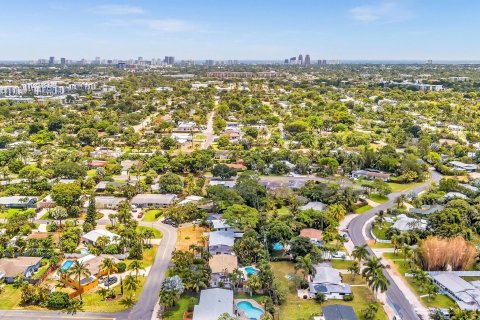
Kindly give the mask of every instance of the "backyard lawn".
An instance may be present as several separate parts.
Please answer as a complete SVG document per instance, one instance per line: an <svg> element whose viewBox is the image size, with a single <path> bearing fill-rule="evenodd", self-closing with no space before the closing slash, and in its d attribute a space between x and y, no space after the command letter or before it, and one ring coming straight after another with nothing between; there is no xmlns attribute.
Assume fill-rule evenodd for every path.
<svg viewBox="0 0 480 320"><path fill-rule="evenodd" d="M362 214L368 211L373 208L373 207L369 205L364 205L366 206L363 206L354 210L355 213L358 214Z"/></svg>
<svg viewBox="0 0 480 320"><path fill-rule="evenodd" d="M379 194L373 193L374 194L370 194L369 199L375 202L380 203L384 203L388 201L388 197Z"/></svg>
<svg viewBox="0 0 480 320"><path fill-rule="evenodd" d="M424 183L422 182L418 182L414 183L401 184L397 183L388 183L391 188L392 188L392 192L404 192L409 190L415 187L419 186Z"/></svg>
<svg viewBox="0 0 480 320"><path fill-rule="evenodd" d="M147 210L144 214L142 221L147 222L152 222L157 221L160 217L160 215L159 214L156 218L155 216L161 212L163 211L161 210L155 209L153 210Z"/></svg>
<svg viewBox="0 0 480 320"><path fill-rule="evenodd" d="M178 234L177 238L176 249L179 250L188 251L191 244L200 245L204 245L202 240L203 234L206 230L206 228L189 226L190 227L180 228L178 230Z"/></svg>
<svg viewBox="0 0 480 320"><path fill-rule="evenodd" d="M385 233L392 225L392 223L383 223L381 228L378 224L373 226L372 230L373 234L379 239L382 240L387 240Z"/></svg>
<svg viewBox="0 0 480 320"><path fill-rule="evenodd" d="M152 265L156 255L158 249L158 245L154 245L150 248L144 249L142 263L144 268L145 268ZM123 261L127 264L127 267L131 262L133 260L127 259Z"/></svg>
<svg viewBox="0 0 480 320"><path fill-rule="evenodd" d="M288 285L289 289L289 294L285 303L280 306L280 311L281 319L304 320L309 320L313 314L321 314L321 307L326 305L337 304L349 305L353 307L358 317L361 311L365 306L374 301L374 297L370 290L366 287L360 286L352 287L352 290L354 297L353 301L347 302L339 300L331 300L321 304L316 303L314 300L304 300L297 297L297 293L294 284L287 279L288 274L294 274L293 262L272 262L271 264L273 272L278 279ZM375 318L377 320L388 320L381 306L379 306L379 309Z"/></svg>
<svg viewBox="0 0 480 320"><path fill-rule="evenodd" d="M164 313L163 318L165 320L176 320L183 319L183 315L185 311L189 310L193 310L193 306L198 303L199 298L198 297L198 296L187 294L185 294L177 301L176 306L170 309Z"/></svg>
<svg viewBox="0 0 480 320"><path fill-rule="evenodd" d="M338 269L346 270L347 269L354 263L354 260L333 259L332 259L330 262L333 268Z"/></svg>

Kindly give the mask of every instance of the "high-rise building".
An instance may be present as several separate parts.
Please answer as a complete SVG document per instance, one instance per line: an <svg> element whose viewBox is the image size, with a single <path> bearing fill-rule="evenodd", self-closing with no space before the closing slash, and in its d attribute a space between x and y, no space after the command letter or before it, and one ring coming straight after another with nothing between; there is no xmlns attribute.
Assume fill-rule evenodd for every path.
<svg viewBox="0 0 480 320"><path fill-rule="evenodd" d="M298 64L302 65L303 63L303 58L302 54L299 54L298 59Z"/></svg>
<svg viewBox="0 0 480 320"><path fill-rule="evenodd" d="M296 57L291 57L290 60L290 64L296 64Z"/></svg>
<svg viewBox="0 0 480 320"><path fill-rule="evenodd" d="M211 59L209 59L205 61L205 65L209 66L213 66L215 63L215 61Z"/></svg>
<svg viewBox="0 0 480 320"><path fill-rule="evenodd" d="M49 59L49 65L53 65L55 61L54 55L53 57L52 55Z"/></svg>
<svg viewBox="0 0 480 320"><path fill-rule="evenodd" d="M311 63L310 56L308 53L305 57L305 58L304 64L306 65L310 65Z"/></svg>
<svg viewBox="0 0 480 320"><path fill-rule="evenodd" d="M100 57L95 57L95 61L94 61L96 65L99 65L100 63Z"/></svg>
<svg viewBox="0 0 480 320"><path fill-rule="evenodd" d="M165 56L164 63L168 65L172 65L174 64L174 60L175 60L173 56Z"/></svg>
<svg viewBox="0 0 480 320"><path fill-rule="evenodd" d="M288 64L289 63L289 59L288 58L284 60L284 64Z"/></svg>
<svg viewBox="0 0 480 320"><path fill-rule="evenodd" d="M65 66L66 64L66 58L61 58L60 61L62 66Z"/></svg>

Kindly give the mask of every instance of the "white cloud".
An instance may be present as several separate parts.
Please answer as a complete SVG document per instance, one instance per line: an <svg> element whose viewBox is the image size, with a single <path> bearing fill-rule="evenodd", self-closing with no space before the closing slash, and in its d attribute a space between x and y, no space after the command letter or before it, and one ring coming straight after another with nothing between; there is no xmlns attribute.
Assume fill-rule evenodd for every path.
<svg viewBox="0 0 480 320"><path fill-rule="evenodd" d="M385 23L397 22L409 19L413 16L412 13L393 2L386 3L382 3L377 5L365 6L358 6L351 9L350 13L353 19L362 22L387 22Z"/></svg>
<svg viewBox="0 0 480 320"><path fill-rule="evenodd" d="M144 19L140 20L135 20L134 22L140 25L142 25L154 30L166 32L177 32L186 31L194 29L193 25L192 25L186 21L177 19Z"/></svg>
<svg viewBox="0 0 480 320"><path fill-rule="evenodd" d="M116 5L112 4L114 5L101 5L94 8L91 11L98 14L115 15L134 15L143 14L146 12L143 8L135 6L125 5Z"/></svg>

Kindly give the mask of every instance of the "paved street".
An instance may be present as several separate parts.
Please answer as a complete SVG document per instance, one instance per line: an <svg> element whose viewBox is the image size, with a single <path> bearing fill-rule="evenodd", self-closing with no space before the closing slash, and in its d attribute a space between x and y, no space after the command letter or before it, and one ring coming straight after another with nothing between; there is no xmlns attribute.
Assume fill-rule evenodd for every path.
<svg viewBox="0 0 480 320"><path fill-rule="evenodd" d="M411 192L419 193L429 187L432 180L437 182L442 178L441 174L435 171L431 171L432 176L430 180L419 186L412 189L407 192L402 192L390 193L388 201L376 207L353 219L348 226L348 231L351 239L355 246L360 246L366 244L366 240L363 233L364 225L381 210L386 210L394 205L394 202L397 197L403 194L407 194ZM387 291L387 296L393 304L396 311L402 320L418 320L419 318L411 304L404 294L397 285L392 277L385 271L384 272L390 283L389 289ZM369 248L370 255L373 255L373 251Z"/></svg>

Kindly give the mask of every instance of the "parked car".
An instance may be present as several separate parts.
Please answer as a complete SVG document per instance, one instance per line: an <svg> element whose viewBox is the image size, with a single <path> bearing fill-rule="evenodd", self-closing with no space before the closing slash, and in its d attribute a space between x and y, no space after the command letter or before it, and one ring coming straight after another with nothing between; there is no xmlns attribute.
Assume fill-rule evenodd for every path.
<svg viewBox="0 0 480 320"><path fill-rule="evenodd" d="M140 219L143 217L143 212L139 212L141 213L138 213L137 218Z"/></svg>
<svg viewBox="0 0 480 320"><path fill-rule="evenodd" d="M117 282L118 280L119 279L115 276L114 276L112 277L111 277L106 280L105 281L104 285L107 286L109 286Z"/></svg>
<svg viewBox="0 0 480 320"><path fill-rule="evenodd" d="M98 283L99 281L99 285L100 284L104 283L107 278L106 276L102 276L101 278L100 276Z"/></svg>
<svg viewBox="0 0 480 320"><path fill-rule="evenodd" d="M178 225L175 221L168 219L167 219L162 222L164 223L170 225L174 227L178 227Z"/></svg>

